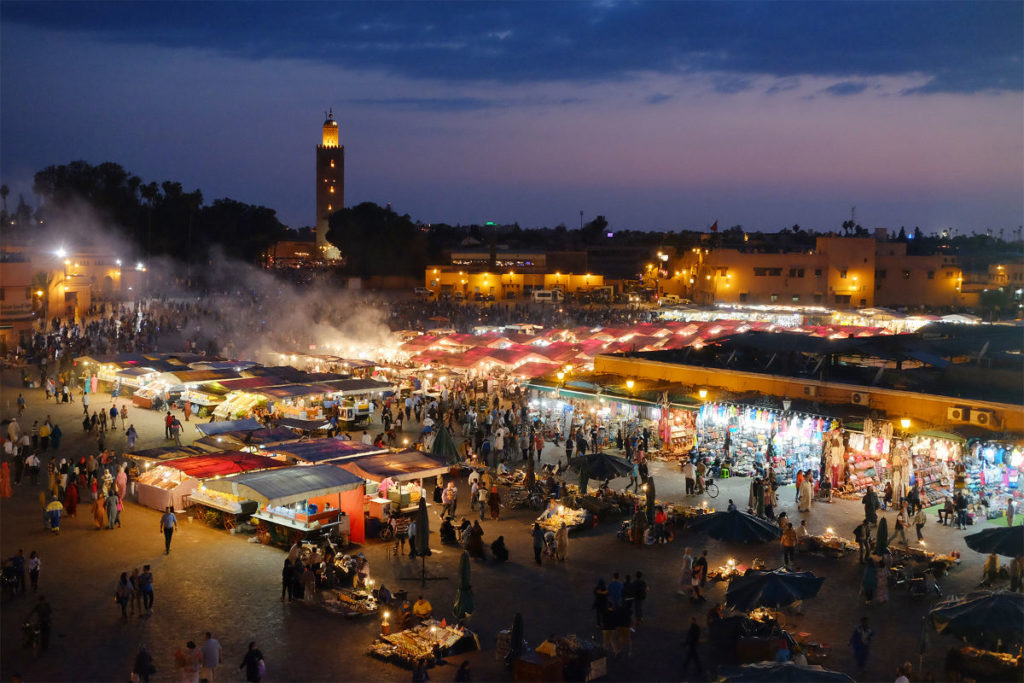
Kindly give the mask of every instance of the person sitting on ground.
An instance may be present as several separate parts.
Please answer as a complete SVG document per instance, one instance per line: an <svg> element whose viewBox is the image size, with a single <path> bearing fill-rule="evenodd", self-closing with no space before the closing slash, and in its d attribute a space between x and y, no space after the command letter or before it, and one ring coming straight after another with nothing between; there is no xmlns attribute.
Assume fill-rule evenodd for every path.
<svg viewBox="0 0 1024 683"><path fill-rule="evenodd" d="M729 499L727 509L728 512L736 511L737 509L736 505L732 499Z"/></svg>
<svg viewBox="0 0 1024 683"><path fill-rule="evenodd" d="M990 586L997 581L999 577L1000 565L999 559L997 554L994 552L987 558L983 568L983 577L981 585L986 587Z"/></svg>
<svg viewBox="0 0 1024 683"><path fill-rule="evenodd" d="M503 536L499 536L491 545L491 550L496 562L506 562L509 558L509 552L504 542Z"/></svg>
<svg viewBox="0 0 1024 683"><path fill-rule="evenodd" d="M429 601L425 600L421 594L412 607L412 616L416 619L420 621L426 620L432 616L432 606Z"/></svg>
<svg viewBox="0 0 1024 683"><path fill-rule="evenodd" d="M442 523L439 530L441 543L447 545L456 545L458 544L456 529L452 522L452 517L446 517Z"/></svg>

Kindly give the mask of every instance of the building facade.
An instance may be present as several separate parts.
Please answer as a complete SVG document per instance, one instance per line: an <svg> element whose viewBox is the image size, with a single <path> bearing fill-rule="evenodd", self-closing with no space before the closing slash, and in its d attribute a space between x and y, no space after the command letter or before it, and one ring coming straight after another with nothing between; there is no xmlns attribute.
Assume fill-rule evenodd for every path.
<svg viewBox="0 0 1024 683"><path fill-rule="evenodd" d="M800 252L767 252L736 249L694 248L674 259L656 281L661 294L676 294L700 304L730 303L804 305L850 308L881 306L944 306L965 305L961 295L962 273L952 254L907 255L906 243L878 241L872 237L843 237L825 236L817 238L814 249Z"/></svg>
<svg viewBox="0 0 1024 683"><path fill-rule="evenodd" d="M344 146L340 145L340 132L338 123L333 116L333 111L329 111L322 127L322 143L316 147L316 220L314 224L316 239L316 248L324 258L335 259L340 257L337 248L330 244L326 238L330 214L344 207Z"/></svg>

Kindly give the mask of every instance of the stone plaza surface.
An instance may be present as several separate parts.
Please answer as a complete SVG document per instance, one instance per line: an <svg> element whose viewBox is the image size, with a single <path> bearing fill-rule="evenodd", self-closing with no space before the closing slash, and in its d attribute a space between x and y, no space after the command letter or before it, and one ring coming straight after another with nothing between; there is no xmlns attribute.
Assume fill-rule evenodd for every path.
<svg viewBox="0 0 1024 683"><path fill-rule="evenodd" d="M170 555L164 555L158 512L128 502L120 530L95 530L85 493L76 519L64 519L59 537L44 531L38 497L44 483L46 458L79 457L95 451L95 442L81 432L82 405L43 404L41 390L20 390L16 372L5 370L0 409L4 418L16 415L16 394L24 393L29 406L20 422L25 429L50 414L66 434L60 451L44 457L40 488L23 482L9 499L0 499L0 552L4 558L36 549L43 561L39 588L54 608L51 649L35 657L21 647L21 624L33 601L31 594L4 605L0 627L0 676L8 681L17 673L26 681L126 681L140 642L148 645L158 670L153 681L178 679L172 654L189 640L199 642L209 629L224 647L217 680L245 680L239 666L249 640L255 640L265 655L268 681L409 680L411 672L368 656L365 651L379 630L379 619L343 619L312 605L280 602L280 571L286 553L181 517ZM670 544L638 548L616 539L617 523L604 524L571 536L567 562L534 565L529 528L535 513L505 510L501 522L483 521L486 545L502 534L512 556L503 566L473 561L472 580L476 609L467 625L479 635L482 651L449 658L448 664L431 670L431 680L451 680L461 660L470 660L474 680L512 680L512 675L494 656L497 632L510 626L515 612L522 612L527 640L535 645L552 633L600 639L591 605L596 579L642 571L650 587L643 623L635 630L631 656L609 657L607 681L681 681L682 639L693 614L703 627L706 611L725 595L726 583L709 583L708 602L696 607L678 594L680 559L686 546L707 551L712 568L731 558L748 565L756 556L772 567L782 564L779 545L736 546L684 531ZM848 640L861 615L869 617L876 634L863 680L894 680L896 667L906 660L918 665L920 621L938 597L911 598L904 588L891 587L889 604L865 606L858 593L862 571L854 552L839 560L798 553L797 565L827 578L818 597L804 602L804 616L787 616L789 628L832 647L826 666L853 674L855 667ZM421 565L408 559L387 560L385 544L370 539L363 547L376 583L428 597L437 615L450 617L457 584L458 549L439 545L436 514L432 519L434 555L426 560L429 573L446 578L421 584L411 578ZM970 590L979 583L984 557L966 548L963 532L938 525L932 515L924 533L930 550L960 550L964 561L940 582L945 594ZM156 598L152 616L122 621L112 595L119 574L148 563L154 568ZM809 516L797 513L792 486L779 489L780 508L796 521L806 517L812 534L829 527L849 538L863 511L859 503L846 501L815 505ZM140 434L139 447L165 445L161 413L129 407L129 418ZM654 462L652 469L660 500L685 500L677 466ZM923 665L940 681L945 652L955 641L930 631ZM744 507L750 479L719 480L722 492L711 504L723 510L729 497ZM461 480L458 513L473 519L465 480ZM123 451L123 432L109 434L107 446ZM551 463L565 452L548 443L543 459ZM100 393L91 407L110 406L109 396ZM190 424L184 424L187 439L198 436ZM709 665L707 644L701 650L705 666Z"/></svg>

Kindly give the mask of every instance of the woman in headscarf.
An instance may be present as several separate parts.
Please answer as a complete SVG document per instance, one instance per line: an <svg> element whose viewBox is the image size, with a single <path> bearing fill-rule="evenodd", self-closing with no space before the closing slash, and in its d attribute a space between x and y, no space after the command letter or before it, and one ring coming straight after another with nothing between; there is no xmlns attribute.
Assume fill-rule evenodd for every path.
<svg viewBox="0 0 1024 683"><path fill-rule="evenodd" d="M115 480L116 492L118 499L123 500L125 498L127 491L128 477L126 472L127 464L124 463L120 465L117 476Z"/></svg>
<svg viewBox="0 0 1024 683"><path fill-rule="evenodd" d="M97 529L102 529L106 523L106 515L104 505L98 497L94 497L92 508L94 523Z"/></svg>
<svg viewBox="0 0 1024 683"><path fill-rule="evenodd" d="M496 486L493 486L488 496L488 503L490 511L491 520L500 520L500 512L501 498Z"/></svg>
<svg viewBox="0 0 1024 683"><path fill-rule="evenodd" d="M557 560L562 561L566 559L568 540L568 529L564 521L562 522L555 534L555 556Z"/></svg>
<svg viewBox="0 0 1024 683"><path fill-rule="evenodd" d="M797 509L802 512L809 512L812 506L813 492L813 487L812 478L809 473L806 473L800 486L800 501Z"/></svg>
<svg viewBox="0 0 1024 683"><path fill-rule="evenodd" d="M3 462L0 466L0 497L7 498L11 497L13 493L11 485L9 465L7 462Z"/></svg>
<svg viewBox="0 0 1024 683"><path fill-rule="evenodd" d="M76 517L77 504L79 500L79 495L77 485L72 481L70 481L65 493L64 500L65 509L68 516L72 518Z"/></svg>
<svg viewBox="0 0 1024 683"><path fill-rule="evenodd" d="M470 556L477 558L484 558L484 546L482 538L484 533L477 519L474 523L472 528L469 533L468 551Z"/></svg>

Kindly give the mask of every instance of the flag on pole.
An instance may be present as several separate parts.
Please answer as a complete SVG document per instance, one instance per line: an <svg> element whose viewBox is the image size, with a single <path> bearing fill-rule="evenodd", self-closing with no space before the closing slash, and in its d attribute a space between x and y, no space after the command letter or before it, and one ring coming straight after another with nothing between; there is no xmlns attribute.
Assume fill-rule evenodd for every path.
<svg viewBox="0 0 1024 683"><path fill-rule="evenodd" d="M716 233L718 230L718 224L717 220L711 225L710 230L711 232Z"/></svg>

